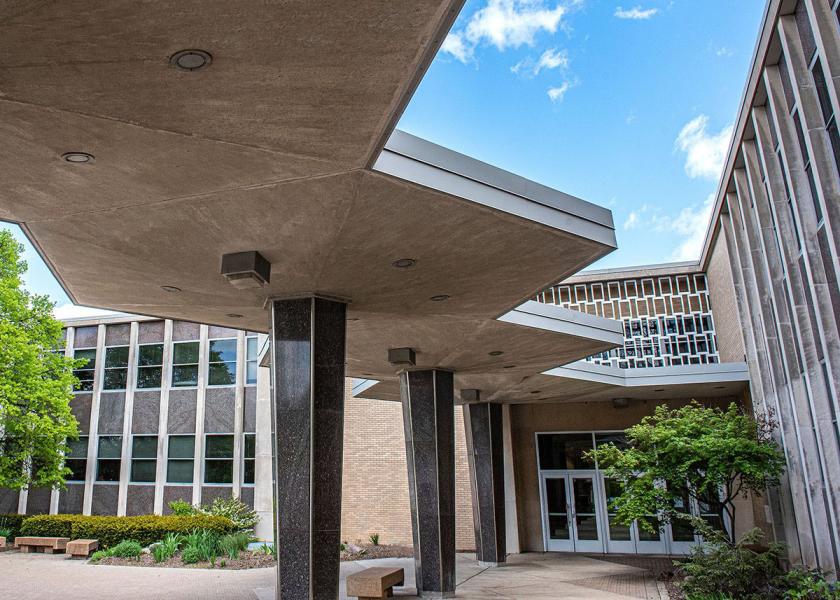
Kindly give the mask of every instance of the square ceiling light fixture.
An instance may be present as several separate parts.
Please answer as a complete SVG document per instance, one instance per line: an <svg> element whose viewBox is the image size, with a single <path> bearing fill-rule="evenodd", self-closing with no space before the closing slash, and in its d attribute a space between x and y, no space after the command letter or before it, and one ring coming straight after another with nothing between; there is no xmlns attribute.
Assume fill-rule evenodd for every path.
<svg viewBox="0 0 840 600"><path fill-rule="evenodd" d="M221 273L236 289L253 289L262 287L269 283L271 264L258 251L248 251L222 255Z"/></svg>

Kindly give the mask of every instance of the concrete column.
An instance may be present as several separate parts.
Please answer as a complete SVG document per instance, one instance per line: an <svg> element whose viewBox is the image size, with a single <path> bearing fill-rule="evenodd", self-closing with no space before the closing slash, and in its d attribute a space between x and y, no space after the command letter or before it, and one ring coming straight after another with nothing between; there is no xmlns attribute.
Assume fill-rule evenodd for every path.
<svg viewBox="0 0 840 600"><path fill-rule="evenodd" d="M98 431L100 396L102 382L104 375L104 351L106 326L99 323L97 335L96 360L92 393L91 412L89 431L89 436L85 485L83 500L83 514L90 515L92 506L93 486L95 482L98 453Z"/></svg>
<svg viewBox="0 0 840 600"><path fill-rule="evenodd" d="M271 324L273 399L275 409L277 550L278 566L277 598L284 600L333 600L338 599L344 399L344 380L346 305L341 302L314 297L271 300Z"/></svg>
<svg viewBox="0 0 840 600"><path fill-rule="evenodd" d="M407 371L400 374L400 388L403 412L415 559L415 576L418 595L425 597L453 597L455 593L455 511L454 400L453 372L433 370Z"/></svg>
<svg viewBox="0 0 840 600"><path fill-rule="evenodd" d="M117 516L126 516L131 466L131 460L133 455L132 428L134 398L137 370L137 362L139 323L133 320L130 324L128 363L125 392L125 401L123 415L122 449L121 454L122 459L121 463L118 498Z"/></svg>
<svg viewBox="0 0 840 600"><path fill-rule="evenodd" d="M244 402L246 371L245 367L246 357L246 350L245 331L240 330L237 334L236 343L237 350L234 418L234 453L233 476L233 497L241 498L244 439Z"/></svg>
<svg viewBox="0 0 840 600"><path fill-rule="evenodd" d="M65 329L64 350L64 356L68 358L73 358L73 350L75 329L72 327L68 327ZM58 509L61 490L58 488L53 488L50 500L50 514L58 514Z"/></svg>
<svg viewBox="0 0 840 600"><path fill-rule="evenodd" d="M257 377L255 470L254 507L260 519L255 529L255 535L261 540L274 542L274 507L273 462L272 458L273 448L273 421L270 379L270 368L258 367ZM260 342L265 337L260 336Z"/></svg>
<svg viewBox="0 0 840 600"><path fill-rule="evenodd" d="M192 491L192 504L197 505L201 503L201 492L203 483L205 447L205 430L206 394L208 378L209 352L209 344L208 337L210 328L206 325L200 325L199 356L198 379L196 397L195 452Z"/></svg>
<svg viewBox="0 0 840 600"><path fill-rule="evenodd" d="M173 328L173 320L166 319L164 323L163 356L162 375L160 387L160 395L157 456L154 507L154 514L162 514L163 508L164 487L166 483L168 459L168 429L169 393L172 376Z"/></svg>
<svg viewBox="0 0 840 600"><path fill-rule="evenodd" d="M505 489L503 429L502 422L502 405L485 402L464 404L463 409L470 478L475 534L476 556L480 566L487 567L494 567L506 561Z"/></svg>

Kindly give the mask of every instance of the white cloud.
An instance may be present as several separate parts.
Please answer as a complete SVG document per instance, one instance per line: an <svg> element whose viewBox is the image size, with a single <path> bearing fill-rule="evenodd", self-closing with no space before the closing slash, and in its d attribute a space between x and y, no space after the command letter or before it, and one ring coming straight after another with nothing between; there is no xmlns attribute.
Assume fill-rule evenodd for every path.
<svg viewBox="0 0 840 600"><path fill-rule="evenodd" d="M614 12L614 16L620 19L637 20L646 20L651 18L658 13L658 8L642 9L640 5L629 9L624 9L619 5Z"/></svg>
<svg viewBox="0 0 840 600"><path fill-rule="evenodd" d="M525 45L532 46L538 33L542 32L555 33L568 9L565 4L555 3L551 8L542 0L488 0L487 5L473 14L463 29L449 34L441 49L462 62L471 61L475 47L483 43L493 44L500 51Z"/></svg>
<svg viewBox="0 0 840 600"><path fill-rule="evenodd" d="M120 315L121 313L100 309L67 303L53 308L53 316L57 319L62 320L69 319L90 318Z"/></svg>
<svg viewBox="0 0 840 600"><path fill-rule="evenodd" d="M574 85L568 81L566 81L556 87L552 87L547 90L547 93L552 102L562 102L566 93Z"/></svg>
<svg viewBox="0 0 840 600"><path fill-rule="evenodd" d="M701 177L714 180L718 179L725 159L733 129L732 124L726 126L716 134L707 133L708 116L702 114L687 123L680 131L675 141L675 147L686 154L685 170L689 177L694 178Z"/></svg>
<svg viewBox="0 0 840 600"><path fill-rule="evenodd" d="M516 63L511 69L513 73L531 76L535 76L545 69L555 69L559 68L564 69L568 68L570 61L567 51L550 48L543 52L541 56L535 61L530 57Z"/></svg>
<svg viewBox="0 0 840 600"><path fill-rule="evenodd" d="M461 62L466 63L472 60L473 53L473 49L466 44L462 34L453 32L448 34L441 47L441 51L449 53Z"/></svg>
<svg viewBox="0 0 840 600"><path fill-rule="evenodd" d="M715 50L716 56L721 57L730 57L734 55L734 51L729 48L725 46L721 46Z"/></svg>
<svg viewBox="0 0 840 600"><path fill-rule="evenodd" d="M633 229L637 227L640 221L639 213L633 210L628 216L623 225L623 230L628 230Z"/></svg>
<svg viewBox="0 0 840 600"><path fill-rule="evenodd" d="M670 256L670 260L677 261L697 260L700 256L708 227L715 198L715 194L711 193L700 206L686 207L681 210L677 217L663 222L667 229L676 233L684 238L674 250Z"/></svg>

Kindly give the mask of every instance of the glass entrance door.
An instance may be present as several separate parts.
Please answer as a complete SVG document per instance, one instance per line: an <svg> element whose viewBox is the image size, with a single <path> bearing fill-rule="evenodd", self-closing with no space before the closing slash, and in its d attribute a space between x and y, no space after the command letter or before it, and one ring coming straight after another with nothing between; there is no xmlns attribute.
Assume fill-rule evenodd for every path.
<svg viewBox="0 0 840 600"><path fill-rule="evenodd" d="M601 493L596 472L578 471L555 471L543 473L541 477L541 489L543 512L544 543L547 551L604 552L601 530L601 516L598 500Z"/></svg>

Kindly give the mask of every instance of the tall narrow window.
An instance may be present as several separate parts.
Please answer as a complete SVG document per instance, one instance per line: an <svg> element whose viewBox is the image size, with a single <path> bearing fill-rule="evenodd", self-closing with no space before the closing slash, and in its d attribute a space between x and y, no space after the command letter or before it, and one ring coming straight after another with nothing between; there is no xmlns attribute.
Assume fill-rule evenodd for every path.
<svg viewBox="0 0 840 600"><path fill-rule="evenodd" d="M132 439L132 444L131 467L130 478L131 482L144 483L152 483L156 481L157 447L158 439L156 435L135 435Z"/></svg>
<svg viewBox="0 0 840 600"><path fill-rule="evenodd" d="M98 442L97 469L96 480L100 482L118 482L120 478L122 436L100 436Z"/></svg>
<svg viewBox="0 0 840 600"><path fill-rule="evenodd" d="M74 374L79 381L76 387L76 391L92 391L93 387L94 377L96 365L96 349L76 349L74 352L74 358L79 359L87 359L87 363L74 370Z"/></svg>
<svg viewBox="0 0 840 600"><path fill-rule="evenodd" d="M199 342L178 342L173 344L173 362L172 387L194 387L198 385L199 347Z"/></svg>
<svg viewBox="0 0 840 600"><path fill-rule="evenodd" d="M243 457L244 457L243 472L243 484L255 484L255 449L256 435L252 433L244 434Z"/></svg>
<svg viewBox="0 0 840 600"><path fill-rule="evenodd" d="M71 472L67 477L67 482L84 482L86 478L88 445L88 436L81 436L76 440L68 441L67 444L69 448L65 458L65 465Z"/></svg>
<svg viewBox="0 0 840 600"><path fill-rule="evenodd" d="M237 341L234 337L229 339L210 340L209 345L209 354L208 385L215 386L234 385L236 380Z"/></svg>
<svg viewBox="0 0 840 600"><path fill-rule="evenodd" d="M128 367L128 346L114 346L105 349L105 357L103 389L108 390L124 390L126 387Z"/></svg>
<svg viewBox="0 0 840 600"><path fill-rule="evenodd" d="M152 389L160 388L162 379L163 349L163 344L155 343L157 344L145 344L138 346L137 388Z"/></svg>
<svg viewBox="0 0 840 600"><path fill-rule="evenodd" d="M228 484L233 482L234 435L207 435L205 447L205 467L204 482L208 484Z"/></svg>
<svg viewBox="0 0 840 600"><path fill-rule="evenodd" d="M246 384L256 384L257 380L258 364L258 338L254 336L250 336L246 338Z"/></svg>
<svg viewBox="0 0 840 600"><path fill-rule="evenodd" d="M167 480L168 483L193 483L195 444L195 435L170 435L168 443Z"/></svg>

